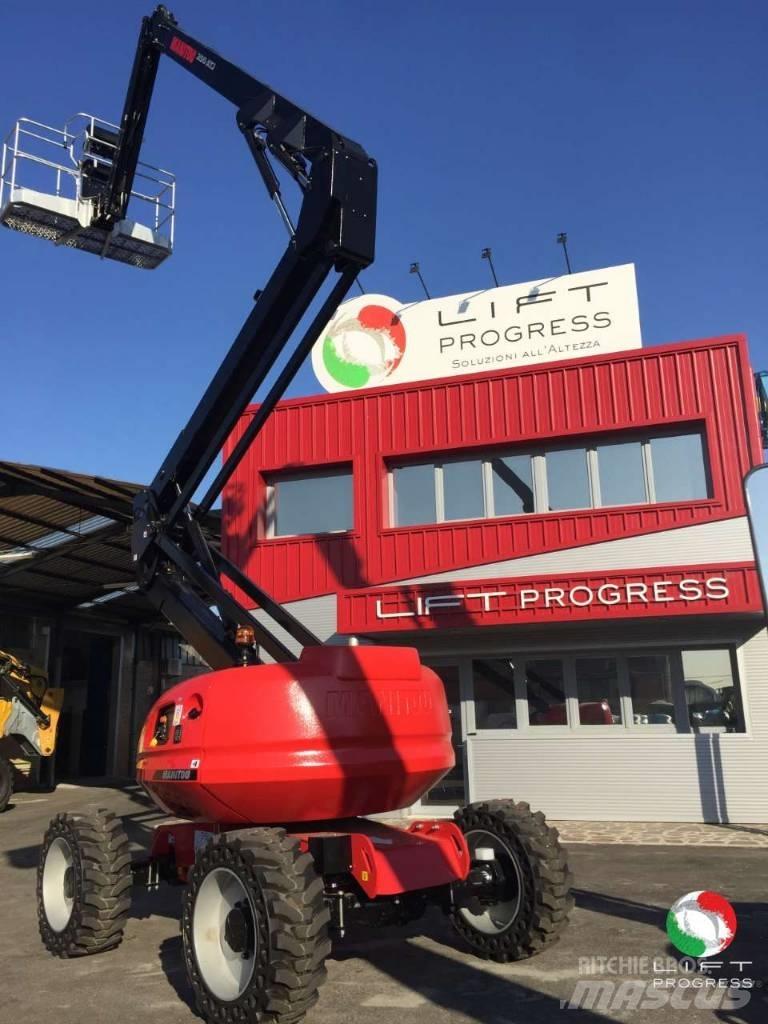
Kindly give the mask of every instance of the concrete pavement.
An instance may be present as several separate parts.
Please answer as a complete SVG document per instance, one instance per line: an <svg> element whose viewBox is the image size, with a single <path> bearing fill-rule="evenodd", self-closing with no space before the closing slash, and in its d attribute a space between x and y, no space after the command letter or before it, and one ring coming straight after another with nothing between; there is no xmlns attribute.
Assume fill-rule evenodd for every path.
<svg viewBox="0 0 768 1024"><path fill-rule="evenodd" d="M577 890L577 905L569 928L557 945L531 960L507 966L479 962L460 946L440 914L435 912L408 929L355 930L335 948L319 1004L308 1017L308 1024L536 1024L570 1020L592 1024L612 1021L761 1024L768 1018L768 1002L761 982L768 977L768 862L765 849L685 846L578 845L570 849ZM62 809L82 809L89 804L109 807L123 815L135 847L146 846L152 827L161 818L138 791L60 786L54 795L18 794L11 809L0 817L0 1024L133 1024L137 1021L189 1024L195 1020L183 966L178 925L181 890L167 889L153 896L137 891L123 946L110 954L72 961L59 961L44 951L38 938L35 911L35 871L41 835L50 816ZM690 890L715 889L733 902L738 918L738 933L717 976L757 979L746 1006L735 1006L741 997L707 1007L689 1005L693 988L675 988L677 1004L656 987L671 951L663 927L670 903ZM561 1008L575 997L582 1009ZM668 976L678 983L682 976L677 968ZM642 990L627 988L627 982L639 983ZM751 961L737 969L730 961Z"/></svg>

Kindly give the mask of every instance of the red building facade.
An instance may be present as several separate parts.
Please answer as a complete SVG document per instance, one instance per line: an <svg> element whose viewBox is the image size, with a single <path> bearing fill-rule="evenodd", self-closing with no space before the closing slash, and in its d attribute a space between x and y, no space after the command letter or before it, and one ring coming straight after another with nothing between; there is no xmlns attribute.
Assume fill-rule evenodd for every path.
<svg viewBox="0 0 768 1024"><path fill-rule="evenodd" d="M641 350L626 355L550 364L539 369L427 382L403 387L289 400L280 404L225 492L226 554L280 601L292 601L517 557L745 515L742 476L762 459L751 373L744 337L730 337ZM405 527L393 526L388 516L388 464L427 455L466 454L517 445L640 436L648 427L701 429L709 458L711 498L641 506L591 509ZM283 473L343 466L352 467L354 528L340 533L268 538L265 518L267 482Z"/></svg>
<svg viewBox="0 0 768 1024"><path fill-rule="evenodd" d="M463 752L461 795L489 796L493 744L534 756L545 735L544 723L568 728L570 739L588 739L586 705L601 704L610 735L678 742L673 759L696 765L702 735L747 745L759 700L749 711L744 658L759 656L763 610L745 516L742 478L763 459L746 339L736 335L507 371L284 401L277 408L224 492L225 554L325 638L353 634L379 642L416 644L443 673L461 725L456 744ZM537 706L529 666L550 650L563 651L558 682L544 688L557 712ZM718 820L725 812L713 807L701 784L688 810L665 815ZM717 710L690 711L707 687L739 704L732 716ZM705 668L726 659L742 668L718 684L704 681ZM672 688L677 676L678 697L641 698L642 687ZM586 683L584 649L606 662ZM598 750L608 772L617 759L601 735ZM670 679L651 684L643 656ZM478 667L491 656L497 666L489 683ZM547 806L551 785L542 792L545 811L564 815L556 800ZM490 727L480 727L481 705L493 708ZM718 635L718 653L707 660L707 638ZM648 816L641 802L624 817ZM235 442L251 414L247 412L229 443ZM587 803L581 816L601 816Z"/></svg>

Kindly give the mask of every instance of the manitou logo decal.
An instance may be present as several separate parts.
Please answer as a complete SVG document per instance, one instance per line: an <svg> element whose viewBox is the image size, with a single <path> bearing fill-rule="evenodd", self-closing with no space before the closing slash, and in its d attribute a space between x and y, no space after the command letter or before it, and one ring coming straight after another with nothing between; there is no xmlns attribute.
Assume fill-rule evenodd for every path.
<svg viewBox="0 0 768 1024"><path fill-rule="evenodd" d="M177 37L173 36L170 45L171 52L175 54L188 63L193 63L197 56L197 50Z"/></svg>
<svg viewBox="0 0 768 1024"><path fill-rule="evenodd" d="M156 771L154 775L154 781L196 781L198 773L196 769L180 769L164 769Z"/></svg>
<svg viewBox="0 0 768 1024"><path fill-rule="evenodd" d="M610 606L619 604L658 605L680 602L688 603L704 600L728 600L730 593L727 578L720 576L713 576L702 579L688 578L647 582L605 583L596 587L585 584L578 584L570 587L525 585L514 589L477 590L408 598L409 607L402 610L384 611L386 598L376 597L376 618L380 620L422 618L464 609L473 615L509 610L508 598L512 598L512 606L522 610L564 608L584 608L594 605Z"/></svg>
<svg viewBox="0 0 768 1024"><path fill-rule="evenodd" d="M389 717L431 711L433 703L431 692L423 689L390 690L381 694L373 694L367 691L357 690L330 691L326 698L326 714L330 717L343 718L371 712Z"/></svg>
<svg viewBox="0 0 768 1024"><path fill-rule="evenodd" d="M169 48L171 52L175 54L186 62L191 64L197 61L202 64L209 70L213 70L216 66L216 62L197 50L189 44L174 36L171 40Z"/></svg>

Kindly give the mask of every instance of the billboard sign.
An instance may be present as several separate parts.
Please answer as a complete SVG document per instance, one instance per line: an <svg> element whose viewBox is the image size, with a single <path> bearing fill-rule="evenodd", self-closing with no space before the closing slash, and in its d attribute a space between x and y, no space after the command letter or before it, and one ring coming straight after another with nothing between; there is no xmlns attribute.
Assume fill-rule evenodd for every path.
<svg viewBox="0 0 768 1024"><path fill-rule="evenodd" d="M407 304L384 295L364 294L342 304L313 347L312 358L313 369L323 390L334 392L523 367L534 364L621 351L642 346L634 265L629 264Z"/></svg>

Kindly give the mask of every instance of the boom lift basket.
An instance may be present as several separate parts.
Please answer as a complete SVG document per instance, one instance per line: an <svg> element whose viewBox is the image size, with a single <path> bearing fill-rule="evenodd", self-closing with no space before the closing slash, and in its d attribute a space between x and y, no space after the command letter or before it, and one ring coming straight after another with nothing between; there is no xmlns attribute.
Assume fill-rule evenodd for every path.
<svg viewBox="0 0 768 1024"><path fill-rule="evenodd" d="M0 222L11 229L141 268L154 269L171 254L173 247L175 203L175 178L170 172L139 162L136 173L136 185L131 192L131 212L138 220L122 219L111 228L94 224L97 200L108 182L118 135L117 126L88 114L76 114L60 130L26 118L19 120L4 142L0 172Z"/></svg>

